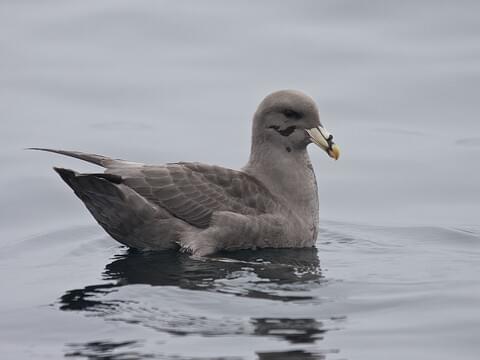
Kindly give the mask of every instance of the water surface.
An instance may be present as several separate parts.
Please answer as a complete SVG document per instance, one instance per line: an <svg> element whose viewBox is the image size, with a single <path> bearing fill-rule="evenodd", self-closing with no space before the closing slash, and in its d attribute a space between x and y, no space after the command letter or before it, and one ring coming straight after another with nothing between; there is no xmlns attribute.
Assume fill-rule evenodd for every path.
<svg viewBox="0 0 480 360"><path fill-rule="evenodd" d="M0 165L0 270L2 274L0 305L0 345L4 359L56 358L101 359L358 359L477 359L479 354L480 304L480 148L479 101L480 85L479 6L476 2L294 1L232 2L210 1L99 1L65 2L3 1L0 13ZM316 249L248 251L222 254L202 261L179 253L139 253L126 249L108 237L51 169L54 164L83 171L98 169L71 159L23 151L23 147L38 146L83 150L144 162L201 161L239 169L248 158L251 115L261 98L269 92L282 88L303 89L318 101L322 120L342 148L342 160L333 163L324 153L310 149L319 184L321 228Z"/></svg>

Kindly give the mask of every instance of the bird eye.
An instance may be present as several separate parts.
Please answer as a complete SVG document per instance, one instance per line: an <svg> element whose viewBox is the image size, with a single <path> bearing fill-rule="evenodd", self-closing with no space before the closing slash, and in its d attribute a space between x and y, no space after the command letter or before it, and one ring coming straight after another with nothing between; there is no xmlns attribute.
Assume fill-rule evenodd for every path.
<svg viewBox="0 0 480 360"><path fill-rule="evenodd" d="M289 109L286 109L281 112L288 118L293 119L300 119L302 116L303 115L293 110Z"/></svg>

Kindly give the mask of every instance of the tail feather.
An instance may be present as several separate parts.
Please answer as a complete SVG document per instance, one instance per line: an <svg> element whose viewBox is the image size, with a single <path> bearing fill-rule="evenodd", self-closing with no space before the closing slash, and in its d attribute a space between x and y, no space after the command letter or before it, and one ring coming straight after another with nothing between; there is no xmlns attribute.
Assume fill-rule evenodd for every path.
<svg viewBox="0 0 480 360"><path fill-rule="evenodd" d="M54 169L66 183L70 186L72 186L71 181L71 179L78 175L77 174L77 173L69 169L54 167Z"/></svg>
<svg viewBox="0 0 480 360"><path fill-rule="evenodd" d="M118 164L126 162L120 159L114 159L100 155L94 154L89 154L76 151L57 150L55 149L41 148L33 147L26 150L35 150L49 152L63 155L75 158L101 166L105 168L112 167Z"/></svg>
<svg viewBox="0 0 480 360"><path fill-rule="evenodd" d="M93 178L106 180L113 184L121 184L123 181L122 177L118 175L105 173L98 173L81 174L69 169L55 167L53 168L68 185L72 187L73 186L72 179L75 179L80 182L84 179L91 179Z"/></svg>
<svg viewBox="0 0 480 360"><path fill-rule="evenodd" d="M109 174L84 174L62 168L54 168L64 181L71 187L75 194L79 197L96 220L104 229L110 235L119 242L128 246L140 249L150 249L161 250L176 247L176 235L180 221L173 218L167 211L152 204L129 187L121 183L121 177Z"/></svg>

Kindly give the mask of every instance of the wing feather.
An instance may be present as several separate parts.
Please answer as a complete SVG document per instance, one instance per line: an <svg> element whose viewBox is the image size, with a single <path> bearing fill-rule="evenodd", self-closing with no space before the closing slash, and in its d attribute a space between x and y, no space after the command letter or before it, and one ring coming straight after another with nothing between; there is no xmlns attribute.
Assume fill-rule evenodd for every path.
<svg viewBox="0 0 480 360"><path fill-rule="evenodd" d="M121 176L124 184L130 187L149 201L165 209L175 216L197 227L204 228L209 226L213 211L230 211L246 215L254 215L264 213L278 204L273 195L257 180L245 173L224 168L196 163L174 163L161 166L149 166L145 165L134 168L130 167L124 170L117 168L107 171Z"/></svg>

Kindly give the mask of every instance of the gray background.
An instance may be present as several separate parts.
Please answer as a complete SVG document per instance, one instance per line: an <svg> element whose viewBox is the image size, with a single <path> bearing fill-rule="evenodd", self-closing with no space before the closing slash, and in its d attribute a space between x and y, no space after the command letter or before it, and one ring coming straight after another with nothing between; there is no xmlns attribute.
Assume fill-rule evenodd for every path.
<svg viewBox="0 0 480 360"><path fill-rule="evenodd" d="M447 358L477 359L479 323L480 167L480 3L476 1L127 1L116 0L50 1L0 1L0 269L2 276L0 343L5 358L60 358L79 349L97 356L104 355L95 342L127 343L118 348L143 354L159 354L159 359L203 359L222 355L253 360L260 351L306 350L302 359L321 359L318 350L330 359L404 359ZM322 122L333 133L343 153L336 163L315 147L310 150L319 185L321 234L317 245L325 283L294 288L274 281L259 283L251 269L219 278L214 291L188 291L172 281L170 286L126 285L109 294L90 294L92 299L123 304L109 315L59 311L58 297L72 290L110 281L102 273L107 263L126 254L96 224L80 202L50 168L55 165L82 170L96 169L75 160L21 150L33 146L86 151L148 163L198 161L239 168L246 162L249 154L251 117L261 99L271 91L286 88L304 90L318 101ZM325 325L328 332L313 344L293 344L278 337L251 335L252 319L260 316L306 318ZM297 293L312 300L299 303L250 298L246 295L260 291L270 295ZM168 329L186 331L190 336L173 336ZM209 336L220 327L225 333ZM199 273L203 264L192 264Z"/></svg>
<svg viewBox="0 0 480 360"><path fill-rule="evenodd" d="M238 168L248 159L251 116L262 97L276 89L293 88L307 92L318 101L323 122L335 136L342 149L341 161L334 163L313 147L310 152L319 178L322 218L362 222L467 224L477 222L480 211L480 127L479 122L480 60L478 9L477 2L291 1L234 2L96 1L3 1L1 14L0 137L2 171L0 197L2 206L0 224L3 229L20 226L42 226L59 216L79 222L89 221L50 169L50 165L69 165L83 170L83 164L45 155L21 151L23 147L38 146L81 150L152 163L183 160L208 162Z"/></svg>

